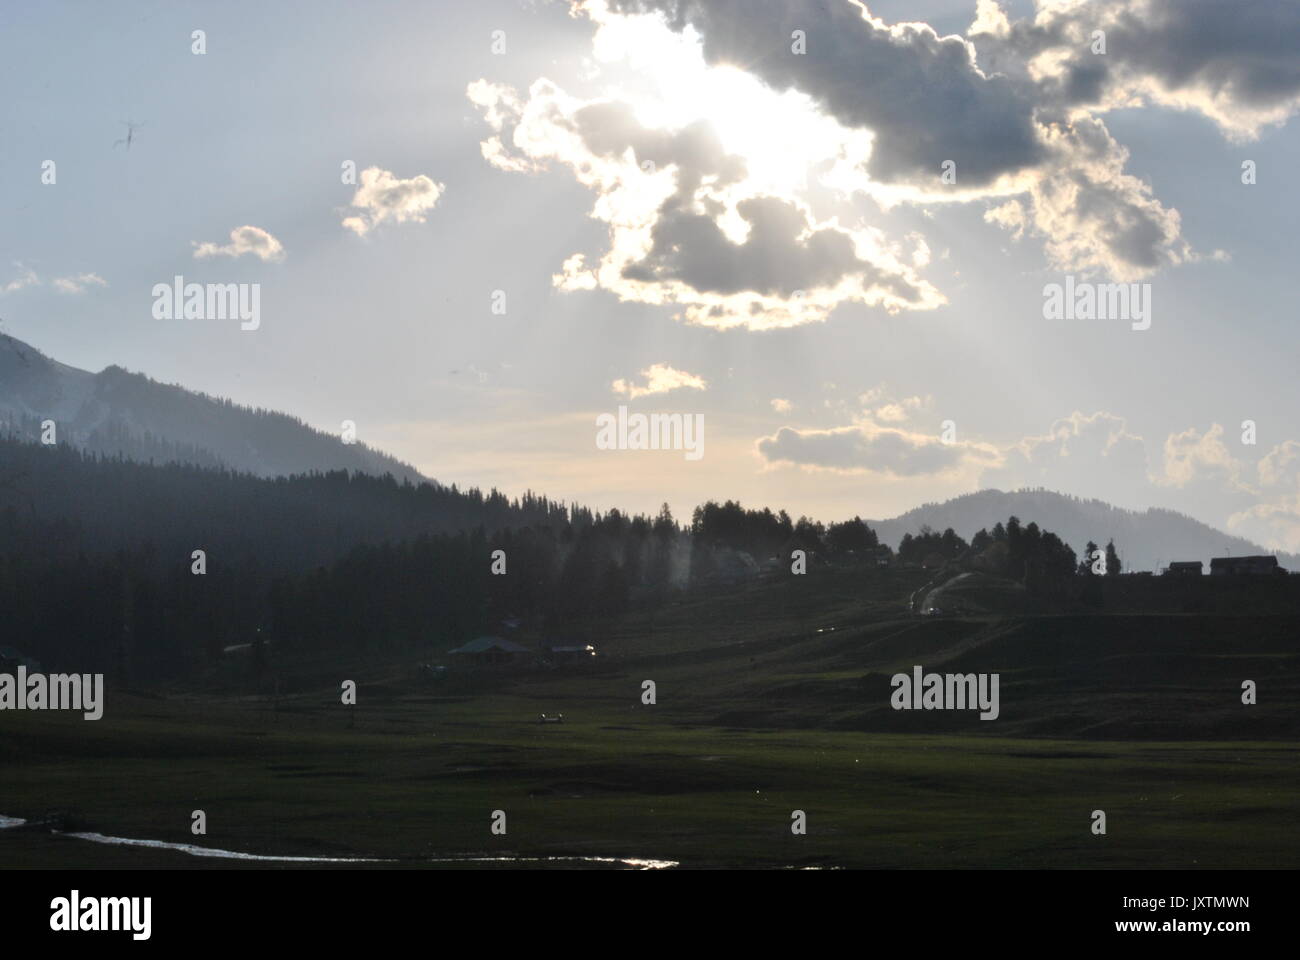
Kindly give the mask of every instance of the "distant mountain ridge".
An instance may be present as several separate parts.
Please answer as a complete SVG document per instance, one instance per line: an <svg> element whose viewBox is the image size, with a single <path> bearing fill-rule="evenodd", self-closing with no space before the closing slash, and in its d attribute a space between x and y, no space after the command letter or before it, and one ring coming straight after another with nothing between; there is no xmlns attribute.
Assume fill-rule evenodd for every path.
<svg viewBox="0 0 1300 960"><path fill-rule="evenodd" d="M905 533L917 534L924 525L940 532L949 527L968 541L980 528L990 528L1014 515L1024 524L1031 522L1058 535L1080 555L1089 539L1102 546L1113 537L1127 571L1154 570L1173 561L1204 561L1207 573L1212 556L1274 554L1287 570L1300 570L1300 556L1269 550L1245 539L1222 532L1183 514L1161 508L1133 511L1093 499L1084 499L1040 489L1006 492L990 488L937 503L924 504L890 520L868 521L882 542L896 547Z"/></svg>
<svg viewBox="0 0 1300 960"><path fill-rule="evenodd" d="M22 341L0 333L0 432L36 440L46 419L55 421L58 440L95 453L119 455L142 462L180 462L226 468L265 477L344 469L418 483L426 479L410 465L360 444L344 444L338 436L320 431L287 414L247 407L110 366L96 374L55 361Z"/></svg>
<svg viewBox="0 0 1300 960"><path fill-rule="evenodd" d="M344 444L339 437L314 429L291 415L243 406L111 366L96 374L55 361L18 339L0 333L0 434L36 440L43 420L55 420L59 441L93 453L121 456L139 462L177 462L272 477L344 470L374 476L392 475L397 481L428 482L414 467L361 444ZM1057 534L1080 555L1089 539L1102 546L1113 537L1127 570L1154 570L1175 560L1209 560L1216 556L1276 553L1283 568L1300 571L1300 556L1268 550L1243 538L1226 534L1186 515L1159 508L1136 511L1040 489L1009 492L991 489L922 505L892 519L868 521L883 543L896 547L905 533L918 534L924 525L938 531L951 527L965 539L1014 515Z"/></svg>

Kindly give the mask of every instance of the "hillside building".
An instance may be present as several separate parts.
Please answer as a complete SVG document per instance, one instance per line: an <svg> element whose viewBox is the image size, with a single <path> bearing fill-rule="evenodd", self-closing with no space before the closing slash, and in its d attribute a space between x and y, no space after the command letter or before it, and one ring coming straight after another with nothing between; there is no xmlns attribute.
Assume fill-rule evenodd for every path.
<svg viewBox="0 0 1300 960"><path fill-rule="evenodd" d="M1212 558L1211 563L1211 575L1261 575L1284 574L1285 570L1279 567L1276 556L1245 556L1241 557L1230 557Z"/></svg>

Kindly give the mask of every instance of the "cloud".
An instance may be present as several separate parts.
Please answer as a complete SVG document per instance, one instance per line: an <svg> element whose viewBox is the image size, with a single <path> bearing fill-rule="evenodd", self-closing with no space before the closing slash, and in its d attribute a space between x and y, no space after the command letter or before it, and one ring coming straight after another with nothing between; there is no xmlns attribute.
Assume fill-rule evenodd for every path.
<svg viewBox="0 0 1300 960"><path fill-rule="evenodd" d="M350 207L356 212L344 218L342 225L362 237L380 224L389 221L401 224L408 222L423 223L444 192L446 186L422 174L409 179L398 179L392 172L376 167L369 167L361 172L361 182L350 203Z"/></svg>
<svg viewBox="0 0 1300 960"><path fill-rule="evenodd" d="M739 64L774 91L797 92L846 131L870 135L866 156L841 158L834 180L839 189L868 195L884 205L988 201L987 220L1011 230L1017 240L1029 232L1042 241L1051 266L1132 281L1199 257L1181 234L1181 218L1154 195L1148 184L1125 171L1129 152L1112 137L1099 115L1112 109L1153 103L1197 110L1218 121L1228 135L1256 135L1262 124L1282 122L1300 106L1300 69L1293 54L1300 39L1300 4L1263 4L1247 12L1208 0L1094 0L1039 0L1035 17L1013 22L994 0L979 0L968 36L940 36L926 23L888 24L855 0L584 0L575 6L605 30L614 20L644 20L652 16L699 47L710 65ZM1107 54L1093 55L1090 40L1096 28L1107 30ZM806 53L793 53L791 35L798 29L806 38ZM939 174L945 161L955 163L956 182L944 182Z"/></svg>
<svg viewBox="0 0 1300 960"><path fill-rule="evenodd" d="M703 38L703 55L709 64L741 64L775 90L798 89L846 128L868 128L876 135L866 168L873 181L938 185L943 161L954 160L964 182L986 187L1006 175L1036 166L1044 156L1033 119L1034 102L1028 89L1014 85L1005 76L985 74L976 64L975 47L961 36L941 37L925 23L885 24L861 4L838 0L609 0L608 9L624 14L660 13L674 31L690 30ZM803 30L808 45L805 55L792 52L793 31ZM603 0L582 4L594 20L602 17Z"/></svg>
<svg viewBox="0 0 1300 960"><path fill-rule="evenodd" d="M17 276L0 287L0 294L11 294L30 286L39 285L40 281L35 271L19 262L15 262L13 266L20 271Z"/></svg>
<svg viewBox="0 0 1300 960"><path fill-rule="evenodd" d="M1143 437L1133 432L1123 417L1102 410L1087 415L1078 411L1054 421L1045 434L1028 436L1004 446L973 439L944 445L934 436L905 428L887 420L893 406L929 405L919 398L890 402L884 385L866 391L857 399L865 408L852 425L825 429L784 427L756 441L755 452L768 467L783 465L814 471L921 479L941 478L949 491L958 487L1007 489L1042 488L1140 510L1154 506L1180 511L1271 548L1300 553L1300 440L1284 440L1254 463L1234 453L1234 443L1222 424L1170 433L1156 451L1160 458L1154 466Z"/></svg>
<svg viewBox="0 0 1300 960"><path fill-rule="evenodd" d="M212 242L193 242L195 259L203 259L221 256L235 258L248 254L255 256L265 262L277 262L284 259L285 251L279 240L261 228L245 224L230 231L230 243L220 244Z"/></svg>
<svg viewBox="0 0 1300 960"><path fill-rule="evenodd" d="M1219 526L1231 525L1231 514L1283 498L1270 495L1256 477L1268 475L1269 457L1262 459L1259 467L1233 454L1221 423L1172 433L1151 451L1143 437L1133 432L1122 417L1102 410L1090 415L1078 411L1053 423L1046 435L1026 437L1005 448L1005 462L980 476L980 484L1001 489L1041 487L1141 510L1153 505L1178 510ZM1274 472L1283 475L1284 454L1278 451ZM1279 490L1291 489L1284 482Z"/></svg>
<svg viewBox="0 0 1300 960"><path fill-rule="evenodd" d="M484 155L496 166L509 171L538 170L553 162L565 166L597 196L591 215L609 225L610 246L595 264L580 252L568 257L553 282L562 291L605 289L625 301L681 305L686 321L721 328L768 329L824 320L840 303L855 301L892 311L934 308L944 300L886 241L882 231L815 219L809 204L754 178L748 158L725 149L711 120L659 126L643 123L630 103L614 100L581 100L568 95L547 80L534 82L527 98L479 80L467 90L497 134L483 144Z"/></svg>
<svg viewBox="0 0 1300 960"><path fill-rule="evenodd" d="M1031 182L1028 190L1034 233L1045 240L1045 251L1050 263L1061 270L1098 271L1122 283L1138 280L1161 268L1197 259L1190 246L1182 237L1179 212L1165 207L1153 196L1150 187L1138 178L1123 172L1129 153L1115 141L1099 118L1080 118L1072 122L1053 125L1044 134L1056 161Z"/></svg>
<svg viewBox="0 0 1300 960"><path fill-rule="evenodd" d="M887 403L875 409L873 415L876 420L889 423L898 423L906 421L917 411L927 405L928 399L924 399L918 396L904 398L900 401Z"/></svg>
<svg viewBox="0 0 1300 960"><path fill-rule="evenodd" d="M1232 533L1245 537L1272 549L1295 553L1300 552L1300 497L1290 497L1280 502L1258 504L1233 514L1227 520L1226 527Z"/></svg>
<svg viewBox="0 0 1300 960"><path fill-rule="evenodd" d="M1212 478L1226 485L1240 485L1244 464L1230 454L1223 440L1224 428L1216 423L1203 432L1193 428L1167 436L1164 446L1164 474L1154 479L1162 485L1185 487L1193 481Z"/></svg>
<svg viewBox="0 0 1300 960"><path fill-rule="evenodd" d="M798 429L783 426L773 435L760 438L756 444L756 453L769 464L789 464L815 470L874 473L903 477L929 476L962 472L973 466L986 465L997 460L997 452L989 445L970 443L943 443L938 437L880 425L868 419L864 419L851 426L827 429Z"/></svg>
<svg viewBox="0 0 1300 960"><path fill-rule="evenodd" d="M1060 269L1099 270L1120 281L1136 280L1164 267L1201 259L1182 237L1179 213L1162 205L1145 182L1123 172L1129 153L1111 137L1098 113L1153 105L1197 112L1213 120L1230 140L1254 139L1265 126L1281 124L1300 109L1300 64L1293 52L1300 47L1300 5L1285 2L1226 5L1214 0L1038 0L1034 17L1012 22L995 0L980 0L976 21L967 33L985 69L1003 72L1018 86L1030 87L1048 159L1029 181L1027 211L1002 206L991 209L985 217L1022 235L1028 225L1045 243L1049 262ZM1093 53L1094 31L1104 32L1105 53Z"/></svg>
<svg viewBox="0 0 1300 960"><path fill-rule="evenodd" d="M1076 411L1069 416L1054 421L1046 434L1026 437L1006 448L1004 462L985 473L981 479L982 484L1002 489L1038 487L1096 497L1121 505L1135 505L1135 499L1148 485L1148 459L1143 438L1130 432L1123 418L1101 410L1089 415Z"/></svg>
<svg viewBox="0 0 1300 960"><path fill-rule="evenodd" d="M1300 441L1288 440L1273 447L1258 463L1256 474L1259 502L1235 513L1228 520L1229 529L1272 547L1300 553Z"/></svg>
<svg viewBox="0 0 1300 960"><path fill-rule="evenodd" d="M770 402L772 409L778 413L787 413L791 411L793 407L790 400L782 398L772 398Z"/></svg>
<svg viewBox="0 0 1300 960"><path fill-rule="evenodd" d="M1287 440L1271 449L1260 462L1258 468L1259 482L1264 489L1300 490L1300 442Z"/></svg>
<svg viewBox="0 0 1300 960"><path fill-rule="evenodd" d="M1194 427L1167 436L1163 444L1163 460L1158 470L1152 468L1144 438L1131 432L1124 417L1100 410L1089 415L1077 411L1053 422L1046 435L1024 437L1007 448L1005 463L982 478L991 485L1004 487L1039 486L1071 492L1097 487L1099 482L1131 495L1137 493L1166 494L1200 485L1218 495L1252 490L1247 481L1248 465L1231 455L1224 441L1224 427L1215 423L1203 431ZM1088 494L1114 500L1116 494Z"/></svg>
<svg viewBox="0 0 1300 960"><path fill-rule="evenodd" d="M83 273L78 275L53 278L52 283L58 291L70 294L82 294L91 286L108 286L107 282L96 273Z"/></svg>
<svg viewBox="0 0 1300 960"><path fill-rule="evenodd" d="M897 241L862 219L862 196L886 212L900 204L983 203L987 222L1041 243L1050 267L1129 283L1202 257L1183 234L1179 211L1161 202L1147 182L1128 172L1129 153L1105 125L1106 111L1150 104L1200 111L1233 137L1250 136L1300 110L1300 4L1265 3L1239 9L1210 0L1037 0L1034 16L1012 20L995 0L978 0L968 34L941 36L926 23L887 23L858 0L574 0L571 10L593 22L592 79L610 78L604 98L582 100L540 78L525 95L481 79L466 90L491 129L480 150L499 169L523 174L564 166L595 195L592 216L609 226L609 248L594 256L575 251L552 277L559 290L608 291L621 300L678 307L688 323L759 330L823 321L840 304L858 303L891 311L931 310L947 301L920 273L929 263L929 245L919 234ZM1091 53L1092 30L1106 30L1106 54ZM954 163L955 182L941 177L947 161ZM802 54L792 49L796 30L807 45Z"/></svg>
<svg viewBox="0 0 1300 960"><path fill-rule="evenodd" d="M108 286L107 281L93 271L79 274L51 278L47 284L62 293L75 295L85 293L91 286ZM12 294L26 288L47 286L46 282L34 270L18 261L13 264L20 272L15 278L0 286L0 295Z"/></svg>
<svg viewBox="0 0 1300 960"><path fill-rule="evenodd" d="M511 88L490 83L484 78L469 84L466 91L467 98L480 109L486 122L497 133L483 140L480 145L481 154L492 166L508 172L537 173L545 169L545 165L529 159L525 152L508 150L502 139L501 133L507 124L515 125L524 110L524 104Z"/></svg>
<svg viewBox="0 0 1300 960"><path fill-rule="evenodd" d="M984 214L985 222L992 223L1002 227L1010 232L1014 240L1020 240L1023 236L1028 223L1028 217L1022 201L1012 199L1003 204L987 209Z"/></svg>
<svg viewBox="0 0 1300 960"><path fill-rule="evenodd" d="M880 383L859 394L856 399L861 417L874 422L896 424L905 422L922 410L930 409L933 405L933 397L928 395L923 397L918 395L899 397L888 383Z"/></svg>
<svg viewBox="0 0 1300 960"><path fill-rule="evenodd" d="M1100 111L1151 104L1199 113L1214 121L1231 140L1255 139L1266 126L1282 124L1300 109L1300 63L1294 53L1300 46L1300 5L1284 0L1227 5L1219 0L1092 0L1086 3L1038 2L1035 17L1012 23L991 0L981 0L980 15L969 34L982 56L1004 68L1020 62L1042 94L1073 108ZM1092 53L1093 32L1105 31L1105 54Z"/></svg>
<svg viewBox="0 0 1300 960"><path fill-rule="evenodd" d="M675 369L665 364L656 363L640 372L646 380L645 386L641 386L623 379L615 379L611 385L613 392L634 399L644 396L666 393L673 390L686 388L704 391L707 387L707 381L696 375Z"/></svg>
<svg viewBox="0 0 1300 960"><path fill-rule="evenodd" d="M980 476L980 485L1010 489L1040 487L1136 509L1152 507L1180 511L1272 549L1300 552L1300 441L1287 441L1278 445L1255 464L1233 454L1224 426L1214 423L1204 430L1194 427L1166 436L1158 469L1151 470L1144 440L1131 432L1123 418L1102 411L1087 416L1077 412L1055 422L1045 436L1027 437L1006 449L1004 463Z"/></svg>

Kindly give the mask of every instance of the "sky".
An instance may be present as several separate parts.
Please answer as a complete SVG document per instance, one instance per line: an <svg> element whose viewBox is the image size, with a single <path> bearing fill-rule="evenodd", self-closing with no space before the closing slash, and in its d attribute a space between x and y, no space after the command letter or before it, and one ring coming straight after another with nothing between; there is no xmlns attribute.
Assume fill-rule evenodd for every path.
<svg viewBox="0 0 1300 960"><path fill-rule="evenodd" d="M154 2L3 4L0 16L0 329L75 367L118 366L253 406L283 410L329 432L352 420L358 437L441 481L651 513L666 501L680 517L710 497L831 519L880 518L985 487L1041 486L1130 508L1169 507L1274 548L1300 550L1300 437L1291 227L1300 217L1294 158L1300 154L1300 4L1285 0L1024 0L880 0L660 0L190 3ZM247 331L235 318L158 318L154 285L185 282L259 285L260 323ZM703 417L704 451L601 449L597 417L637 412ZM1083 294L1131 294L1102 315L1045 309L1055 288Z"/></svg>

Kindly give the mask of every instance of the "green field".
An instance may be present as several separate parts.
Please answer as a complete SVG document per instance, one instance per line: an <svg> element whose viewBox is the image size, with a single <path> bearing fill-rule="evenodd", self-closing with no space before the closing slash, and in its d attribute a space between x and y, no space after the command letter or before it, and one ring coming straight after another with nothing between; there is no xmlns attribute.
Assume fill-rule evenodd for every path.
<svg viewBox="0 0 1300 960"><path fill-rule="evenodd" d="M35 819L58 814L64 828L274 855L381 858L414 867L440 858L577 856L672 860L687 866L1003 867L1294 867L1300 863L1300 769L1295 705L1300 688L1299 621L1286 617L988 613L948 619L911 617L904 602L923 574L821 569L804 580L780 580L693 596L650 616L639 613L594 639L601 654L582 668L466 671L438 682L421 679L414 665L431 657L374 653L348 661L299 660L277 664L286 681L277 704L234 670L203 685L148 695L109 690L104 719L16 711L0 714L0 815ZM232 865L169 851L105 846L33 829L0 830L0 866ZM915 664L937 671L1001 673L1001 717L984 723L972 712L890 710L888 677ZM349 678L359 685L356 710L340 705L339 684ZM1241 680L1258 683L1259 704L1240 704ZM207 836L190 835L190 813L206 811ZM806 811L807 835L791 834L791 811ZM1107 835L1092 835L1090 814L1105 810ZM507 814L505 836L489 831L494 809ZM641 704L641 683L657 684L657 704ZM565 714L564 724L538 724L542 712Z"/></svg>

